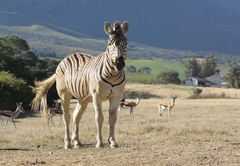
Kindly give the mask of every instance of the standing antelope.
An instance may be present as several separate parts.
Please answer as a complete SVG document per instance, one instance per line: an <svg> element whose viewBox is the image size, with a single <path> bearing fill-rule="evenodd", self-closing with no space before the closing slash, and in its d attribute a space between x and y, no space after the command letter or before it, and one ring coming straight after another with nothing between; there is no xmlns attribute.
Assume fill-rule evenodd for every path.
<svg viewBox="0 0 240 166"><path fill-rule="evenodd" d="M82 117L82 115L86 109L89 102L93 102L95 113L95 121L97 128L97 142L96 147L98 148L103 147L102 125L104 119L102 109L102 102L109 99L109 116L108 121L110 126L108 140L111 148L119 147L115 141L115 126L117 119L116 112L121 99L121 95L124 90L126 80L124 71L125 61L127 57L127 39L125 36L129 29L128 21L121 24L117 21L113 24L113 28L108 22L105 22L104 27L105 32L109 35L108 43L105 51L97 56L93 56L83 53L75 53L67 56L60 62L54 74L50 77L43 81L35 81L35 86L32 90L37 94L31 103L33 111L34 110L42 109L46 112L47 110L46 98L47 98L48 89L56 82L56 88L62 104L63 112L63 118L65 126L65 135L64 139L65 145L64 144L65 149L72 148L71 143L69 126L70 122L70 116L69 107L71 98L74 96L78 101L75 109L73 112L73 121L72 140L74 148L79 148L81 145L79 138L79 123Z"/></svg>
<svg viewBox="0 0 240 166"><path fill-rule="evenodd" d="M60 116L59 117L59 125L57 126L60 126L62 121L62 116L63 112L61 106L61 102L59 102L55 100L54 101L55 103L53 107L49 109L49 115L48 120L51 120L51 121L54 127L56 125L53 123L52 118L56 115Z"/></svg>
<svg viewBox="0 0 240 166"><path fill-rule="evenodd" d="M8 121L10 121L14 124L15 130L16 128L16 127L14 119L17 118L21 111L21 113L22 113L26 112L25 111L22 106L22 102L18 103L16 103L17 107L15 111L16 112L13 112L9 110L0 110L0 120L6 120L4 129L5 129L8 123Z"/></svg>
<svg viewBox="0 0 240 166"><path fill-rule="evenodd" d="M134 118L133 111L133 110L140 102L140 100L142 96L135 98L138 100L135 102L131 102L125 101L125 97L123 101L122 99L121 101L118 108L118 115L122 109L130 109L130 118Z"/></svg>
<svg viewBox="0 0 240 166"><path fill-rule="evenodd" d="M168 110L168 117L172 116L171 115L171 111L175 104L175 101L178 96L179 95L172 96L174 95L169 96L171 97L172 101L171 103L162 103L158 104L158 111L159 109L158 113L161 117L162 115L164 110Z"/></svg>

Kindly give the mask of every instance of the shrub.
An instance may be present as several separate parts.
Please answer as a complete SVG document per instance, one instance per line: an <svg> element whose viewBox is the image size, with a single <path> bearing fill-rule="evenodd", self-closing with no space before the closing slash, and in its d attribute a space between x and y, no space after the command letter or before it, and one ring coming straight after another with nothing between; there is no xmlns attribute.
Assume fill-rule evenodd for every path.
<svg viewBox="0 0 240 166"><path fill-rule="evenodd" d="M29 88L27 84L24 80L20 78L16 78L15 75L2 71L4 72L0 72L0 97L1 95L0 102L0 109L9 109L14 110L16 107L16 102L23 102L23 106L25 106L25 107L29 105L29 103L33 97L33 95L30 88Z"/></svg>

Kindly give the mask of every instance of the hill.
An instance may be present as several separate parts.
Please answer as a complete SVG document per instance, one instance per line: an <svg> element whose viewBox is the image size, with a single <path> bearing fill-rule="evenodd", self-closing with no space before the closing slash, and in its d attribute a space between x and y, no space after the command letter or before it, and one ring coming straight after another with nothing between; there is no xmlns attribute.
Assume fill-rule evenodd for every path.
<svg viewBox="0 0 240 166"><path fill-rule="evenodd" d="M236 0L231 0L227 1L223 0L189 0L149 1L129 1L125 0L112 3L106 0L99 1L81 0L83 1L71 0L12 0L6 1L0 0L0 24L6 28L11 27L38 25L64 34L70 36L79 38L102 39L106 39L106 36L102 29L104 21L108 21L112 23L116 20L123 21L127 20L130 24L131 30L128 35L129 41L146 45L156 48L179 50L190 50L196 52L202 51L207 52L212 52L228 54L239 54L240 50L240 37L236 37L240 35L238 17L240 13L238 9L240 1Z"/></svg>

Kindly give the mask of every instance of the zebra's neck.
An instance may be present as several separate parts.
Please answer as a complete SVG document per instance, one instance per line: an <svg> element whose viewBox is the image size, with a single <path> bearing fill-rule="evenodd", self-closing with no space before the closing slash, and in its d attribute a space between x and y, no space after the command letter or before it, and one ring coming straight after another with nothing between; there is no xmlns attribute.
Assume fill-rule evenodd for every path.
<svg viewBox="0 0 240 166"><path fill-rule="evenodd" d="M100 71L100 76L103 81L112 85L112 86L116 86L121 84L121 83L125 81L125 75L124 70L120 71L116 71L114 68L113 64L110 57L109 56L107 51L102 55L103 61L104 63L101 64Z"/></svg>

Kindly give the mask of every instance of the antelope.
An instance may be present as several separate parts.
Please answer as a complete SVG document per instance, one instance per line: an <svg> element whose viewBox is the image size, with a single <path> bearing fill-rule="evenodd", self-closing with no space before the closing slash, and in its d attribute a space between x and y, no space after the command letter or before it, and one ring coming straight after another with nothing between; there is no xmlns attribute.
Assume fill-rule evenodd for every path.
<svg viewBox="0 0 240 166"><path fill-rule="evenodd" d="M174 95L169 96L171 97L172 101L171 103L162 103L158 104L158 111L159 109L158 113L161 117L162 115L164 110L168 110L168 117L170 117L171 111L175 104L175 101L178 96L179 95L172 96Z"/></svg>
<svg viewBox="0 0 240 166"><path fill-rule="evenodd" d="M17 118L21 111L21 113L22 113L26 112L25 111L22 106L22 102L18 103L16 103L17 107L15 111L16 112L13 112L9 110L0 110L0 120L6 120L4 129L5 129L8 123L8 121L10 121L14 124L15 130L16 128L16 127L14 119Z"/></svg>
<svg viewBox="0 0 240 166"><path fill-rule="evenodd" d="M53 123L52 118L56 115L60 116L59 117L59 125L57 126L61 126L62 118L62 116L63 112L61 106L61 102L59 102L55 100L54 101L55 103L52 108L49 109L49 115L48 120L51 120L52 123L54 127L56 125Z"/></svg>
<svg viewBox="0 0 240 166"><path fill-rule="evenodd" d="M135 102L129 102L124 100L126 99L122 99L119 105L118 110L118 115L122 109L129 109L130 107L130 118L134 118L133 111L133 110L140 102L140 98L141 100L142 94L141 96L136 98L138 100Z"/></svg>

